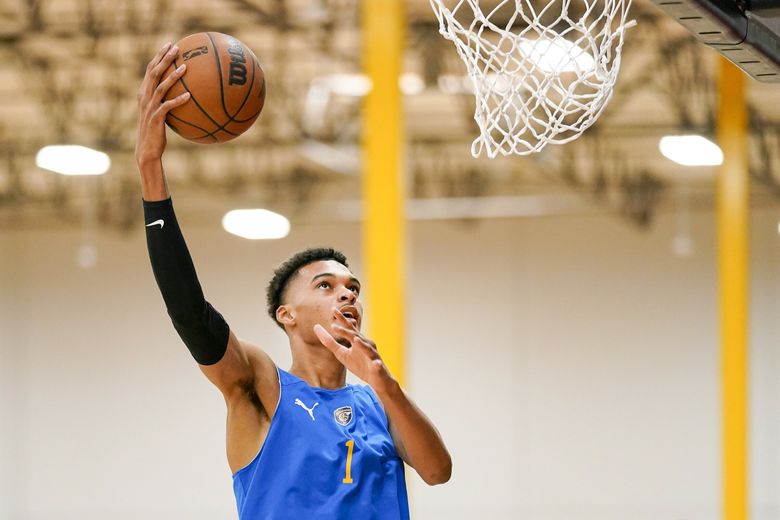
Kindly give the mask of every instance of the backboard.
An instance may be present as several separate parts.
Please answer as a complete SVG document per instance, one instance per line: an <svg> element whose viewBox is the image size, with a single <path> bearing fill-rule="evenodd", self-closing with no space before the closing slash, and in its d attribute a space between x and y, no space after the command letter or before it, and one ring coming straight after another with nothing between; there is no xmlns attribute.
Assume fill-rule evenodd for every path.
<svg viewBox="0 0 780 520"><path fill-rule="evenodd" d="M716 50L756 80L764 82L780 82L780 0L651 0L658 6L690 31L700 41Z"/></svg>

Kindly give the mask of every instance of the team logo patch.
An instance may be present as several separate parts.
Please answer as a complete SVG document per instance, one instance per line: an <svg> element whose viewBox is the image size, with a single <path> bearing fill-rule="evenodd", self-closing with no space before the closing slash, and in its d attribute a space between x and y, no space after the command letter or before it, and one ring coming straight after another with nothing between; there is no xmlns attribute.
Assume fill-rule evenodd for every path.
<svg viewBox="0 0 780 520"><path fill-rule="evenodd" d="M341 425L344 426L348 425L352 420L353 414L351 406L346 406L338 408L334 412L334 417L336 422Z"/></svg>

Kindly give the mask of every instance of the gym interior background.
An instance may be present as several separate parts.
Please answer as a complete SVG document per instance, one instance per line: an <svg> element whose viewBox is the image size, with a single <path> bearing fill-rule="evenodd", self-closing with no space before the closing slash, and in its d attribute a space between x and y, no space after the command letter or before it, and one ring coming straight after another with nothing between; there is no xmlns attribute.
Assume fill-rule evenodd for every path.
<svg viewBox="0 0 780 520"><path fill-rule="evenodd" d="M146 63L163 42L206 29L232 34L254 49L268 76L267 106L255 126L238 140L220 146L194 146L171 134L164 159L177 212L207 296L239 334L267 348L280 367L290 367L286 338L265 315L265 285L274 266L300 247L325 244L345 250L359 277L364 271L361 237L361 109L367 86L361 72L361 12L358 0L156 0L134 1L0 0L0 449L0 518L13 520L172 519L236 518L224 446L224 407L220 394L203 378L170 324L150 270L143 235L138 175L133 160L137 91ZM437 424L454 457L451 483L431 488L409 471L411 514L420 519L646 520L708 520L722 517L721 421L715 167L682 167L657 151L661 136L682 133L716 134L719 57L646 0L635 0L615 95L595 126L573 143L548 147L536 156L473 159L468 152L476 131L468 79L452 44L441 37L428 0L408 0L402 80L407 191L406 292L406 387ZM751 519L780 519L780 235L780 89L746 79L750 160L749 482ZM35 153L44 145L68 142L87 145L110 154L112 169L101 177L65 177L35 167ZM288 238L251 242L225 233L220 222L226 210L259 206L285 214L293 224Z"/></svg>

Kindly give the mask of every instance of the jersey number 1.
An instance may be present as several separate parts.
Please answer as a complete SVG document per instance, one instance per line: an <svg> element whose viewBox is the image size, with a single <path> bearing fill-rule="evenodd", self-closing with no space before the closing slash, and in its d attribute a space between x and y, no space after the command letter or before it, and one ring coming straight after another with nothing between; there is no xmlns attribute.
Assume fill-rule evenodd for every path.
<svg viewBox="0 0 780 520"><path fill-rule="evenodd" d="M346 465L346 475L342 482L346 484L350 484L354 482L351 477L351 468L352 460L354 445L354 440L350 440L345 443L348 449Z"/></svg>

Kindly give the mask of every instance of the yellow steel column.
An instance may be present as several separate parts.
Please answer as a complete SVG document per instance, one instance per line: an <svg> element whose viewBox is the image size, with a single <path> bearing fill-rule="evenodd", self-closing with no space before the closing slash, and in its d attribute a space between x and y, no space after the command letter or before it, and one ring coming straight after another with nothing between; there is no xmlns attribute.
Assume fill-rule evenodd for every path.
<svg viewBox="0 0 780 520"><path fill-rule="evenodd" d="M718 133L718 142L724 153L724 162L718 173L717 186L718 238L722 387L723 425L722 451L723 459L723 512L725 520L748 520L748 387L748 301L749 287L748 258L749 192L744 74L726 59L720 58L720 91Z"/></svg>
<svg viewBox="0 0 780 520"><path fill-rule="evenodd" d="M404 41L404 16L402 0L362 0L364 69L374 86L365 101L363 124L363 259L367 289L367 306L371 315L370 337L375 341L386 364L399 381L404 381L404 288L405 284L404 257L405 234L404 215L403 106L399 87Z"/></svg>

